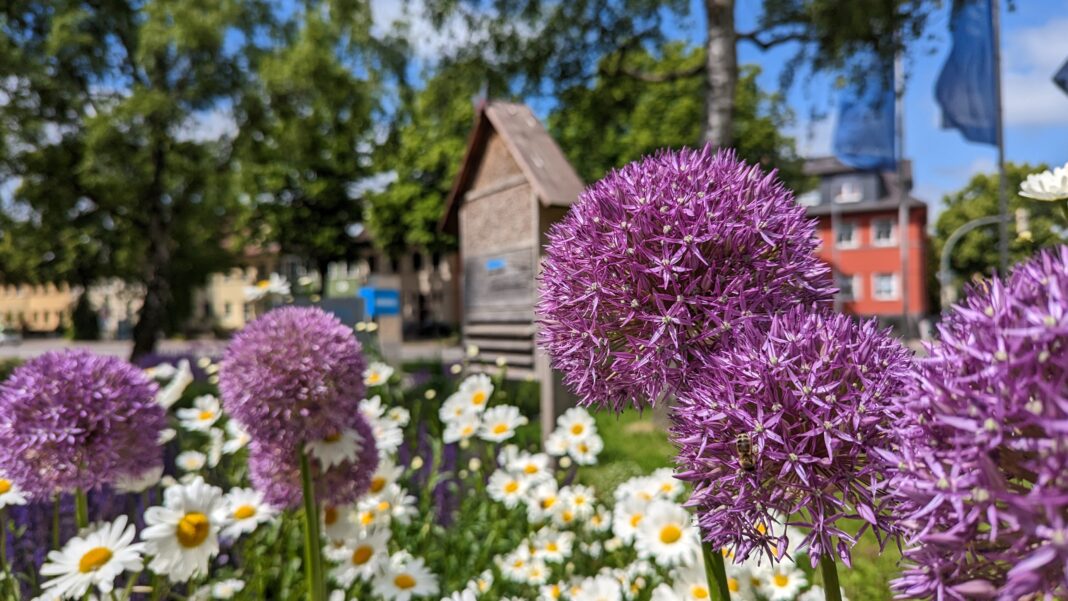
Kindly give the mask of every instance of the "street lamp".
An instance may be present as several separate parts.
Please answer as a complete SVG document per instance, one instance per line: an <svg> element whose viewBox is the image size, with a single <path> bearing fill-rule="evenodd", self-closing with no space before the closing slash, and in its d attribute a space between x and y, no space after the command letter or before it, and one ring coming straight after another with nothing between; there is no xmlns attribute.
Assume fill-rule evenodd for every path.
<svg viewBox="0 0 1068 601"><path fill-rule="evenodd" d="M938 277L941 287L941 302L943 309L955 300L954 290L952 284L952 272L950 268L950 259L953 248L962 237L971 231L979 227L999 224L1002 220L1001 216L988 216L975 219L966 223L955 230L948 238L942 250Z"/></svg>

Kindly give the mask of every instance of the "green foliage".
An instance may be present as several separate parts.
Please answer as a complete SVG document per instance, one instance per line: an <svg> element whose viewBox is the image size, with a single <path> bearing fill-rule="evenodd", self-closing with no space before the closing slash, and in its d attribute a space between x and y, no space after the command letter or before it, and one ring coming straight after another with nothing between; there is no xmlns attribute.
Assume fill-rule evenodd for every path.
<svg viewBox="0 0 1068 601"><path fill-rule="evenodd" d="M549 127L584 180L591 182L603 176L607 170L619 167L661 148L700 145L704 109L702 91L705 82L699 74L650 83L623 76L600 76L591 87L581 86L562 91L559 104L549 118ZM799 186L805 182L793 139L781 133L794 118L781 94L763 92L758 86L759 66L747 66L742 69L735 94L735 146L742 158L780 169L788 185ZM704 49L671 43L656 57L644 52L627 55L629 68L656 75L689 70L704 63ZM620 58L614 56L603 59L603 63L612 63Z"/></svg>
<svg viewBox="0 0 1068 601"><path fill-rule="evenodd" d="M1060 208L1057 203L1036 201L1018 196L1019 184L1030 174L1043 170L1046 166L1008 163L1006 167L1009 218L1010 252L1010 265L1025 260L1040 249L1064 243L1068 238ZM955 230L975 218L998 215L998 174L976 174L962 189L943 198L944 209L937 220L931 242L932 262L936 265L946 241ZM954 248L950 263L951 269L964 281L977 277L989 277L997 270L999 262L998 251L998 230L997 225L975 229L960 239ZM1016 208L1027 208L1030 212L1030 239L1021 239L1017 234L1014 216Z"/></svg>

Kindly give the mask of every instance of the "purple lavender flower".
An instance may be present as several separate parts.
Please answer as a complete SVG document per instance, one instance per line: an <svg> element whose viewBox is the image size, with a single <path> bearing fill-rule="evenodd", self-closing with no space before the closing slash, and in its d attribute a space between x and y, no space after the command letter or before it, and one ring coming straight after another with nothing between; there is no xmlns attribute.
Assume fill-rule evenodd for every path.
<svg viewBox="0 0 1068 601"><path fill-rule="evenodd" d="M911 364L910 352L870 321L859 324L846 316L814 313L799 306L773 319L768 330L748 325L739 328L732 347L710 361L688 390L681 392L673 412L672 438L678 447L679 478L694 483L689 504L696 507L703 535L713 546L730 548L739 562L755 551L779 558L791 551L783 522L807 532L798 547L805 549L814 567L822 555L838 556L849 566L851 545L870 527L881 540L897 528L887 515L890 499L879 463L871 460L872 449L887 444L886 427L892 422L891 400L903 391ZM860 528L852 533L846 519L860 519Z"/></svg>
<svg viewBox="0 0 1068 601"><path fill-rule="evenodd" d="M316 489L316 500L327 506L336 506L350 503L369 490L372 476L377 468L379 459L372 428L363 416L357 411L346 418L345 426L355 432L360 447L353 460L345 460L323 471L314 457L308 457ZM302 498L302 487L298 451L254 439L250 444L249 457L249 468L250 478L255 488L263 493L267 503L282 508L293 508L300 505Z"/></svg>
<svg viewBox="0 0 1068 601"><path fill-rule="evenodd" d="M226 411L243 426L250 435L262 445L270 443L286 450L298 450L307 442L323 439L336 433L340 424L348 423L359 410L359 402L364 395L363 373L366 363L353 331L333 316L317 308L286 307L270 311L250 324L237 335L228 347L221 365L219 386Z"/></svg>
<svg viewBox="0 0 1068 601"><path fill-rule="evenodd" d="M586 190L564 219L551 228L540 281L539 342L584 405L601 404L619 410L628 404L654 404L665 394L682 387L691 372L704 366L704 357L718 352L733 330L796 305L827 305L832 293L828 267L816 258L814 226L776 177L737 159L732 151L713 152L708 146L701 150L665 151L614 171Z"/></svg>
<svg viewBox="0 0 1068 601"><path fill-rule="evenodd" d="M1068 314L1068 247L1060 246L1016 267L1006 282L994 278L972 289L968 297L951 311L940 326L941 342L930 347L899 406L906 419L896 429L900 447L884 453L891 467L899 470L892 483L904 501L902 511L909 527L905 572L893 585L905 597L951 599L1068 599Z"/></svg>
<svg viewBox="0 0 1068 601"><path fill-rule="evenodd" d="M155 402L157 386L135 367L117 358L98 356L86 351L48 352L23 364L0 387L0 465L5 473L37 499L45 499L56 493L96 489L123 476L134 476L162 462L162 452L157 440L166 423L165 410Z"/></svg>

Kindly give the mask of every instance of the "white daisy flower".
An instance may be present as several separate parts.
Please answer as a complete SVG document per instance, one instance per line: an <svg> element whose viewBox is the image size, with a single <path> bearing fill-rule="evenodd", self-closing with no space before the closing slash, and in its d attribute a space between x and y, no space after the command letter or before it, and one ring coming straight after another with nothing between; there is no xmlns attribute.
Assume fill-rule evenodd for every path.
<svg viewBox="0 0 1068 601"><path fill-rule="evenodd" d="M574 513L577 520L584 520L590 517L595 510L595 506L596 500L594 490L588 486L575 484L560 490L560 495L562 503L568 506Z"/></svg>
<svg viewBox="0 0 1068 601"><path fill-rule="evenodd" d="M613 517L612 513L603 506L598 506L585 524L590 532L606 532L612 528Z"/></svg>
<svg viewBox="0 0 1068 601"><path fill-rule="evenodd" d="M481 411L485 409L492 396L494 390L494 386L490 377L485 374L473 374L464 380L461 384L459 390L466 394L466 400L470 407L477 411Z"/></svg>
<svg viewBox="0 0 1068 601"><path fill-rule="evenodd" d="M684 487L680 480L675 478L674 471L670 468L661 468L656 470L648 477L649 485L657 490L657 495L668 500L674 501L685 491Z"/></svg>
<svg viewBox="0 0 1068 601"><path fill-rule="evenodd" d="M516 428L528 424L528 419L520 413L518 407L507 405L499 405L486 410L483 415L483 421L479 433L479 437L490 442L502 442L514 436Z"/></svg>
<svg viewBox="0 0 1068 601"><path fill-rule="evenodd" d="M654 561L667 567L693 563L700 553L700 544L697 530L693 527L691 514L681 506L665 500L655 500L650 504L644 517L638 524L635 539L635 546L640 556Z"/></svg>
<svg viewBox="0 0 1068 601"><path fill-rule="evenodd" d="M492 570L486 569L479 576L471 580L466 584L465 589L473 592L476 596L486 593L492 587L494 580L494 576Z"/></svg>
<svg viewBox="0 0 1068 601"><path fill-rule="evenodd" d="M574 538L574 534L571 532L542 529L536 533L532 541L534 557L550 563L559 563L571 555Z"/></svg>
<svg viewBox="0 0 1068 601"><path fill-rule="evenodd" d="M265 502L262 493L250 488L233 488L225 495L224 502L215 515L215 522L227 524L221 531L221 536L226 539L235 539L244 534L253 532L259 525L270 521L277 515L278 510Z"/></svg>
<svg viewBox="0 0 1068 601"><path fill-rule="evenodd" d="M347 589L351 587L357 580L370 581L382 565L389 560L387 546L390 536L389 529L379 529L351 539L341 547L327 551L327 557L338 564L331 572L331 576L338 584Z"/></svg>
<svg viewBox="0 0 1068 601"><path fill-rule="evenodd" d="M507 469L532 485L551 479L553 476L550 464L550 457L543 453L538 453L532 454L526 451L520 451L505 464Z"/></svg>
<svg viewBox="0 0 1068 601"><path fill-rule="evenodd" d="M179 363L177 371L166 386L160 389L156 398L157 403L167 409L174 405L181 397L188 385L192 383L194 378L188 360L183 359Z"/></svg>
<svg viewBox="0 0 1068 601"><path fill-rule="evenodd" d="M568 439L572 442L579 441L596 432L596 427L593 417L584 409L580 407L571 407L557 418L557 429L563 432Z"/></svg>
<svg viewBox="0 0 1068 601"><path fill-rule="evenodd" d="M389 378L393 375L394 371L393 367L381 362L372 362L363 373L364 381L365 385L369 387L382 385L388 382Z"/></svg>
<svg viewBox="0 0 1068 601"><path fill-rule="evenodd" d="M221 416L221 406L218 398L212 395L202 395L195 398L191 408L185 408L177 410L177 415L183 427L189 430L207 432Z"/></svg>
<svg viewBox="0 0 1068 601"><path fill-rule="evenodd" d="M539 593L537 601L557 601L562 598L563 594L566 589L565 583L560 582L543 585L539 588Z"/></svg>
<svg viewBox="0 0 1068 601"><path fill-rule="evenodd" d="M175 438L177 434L176 430L172 428L165 428L161 430L157 439L157 443L162 446L169 442Z"/></svg>
<svg viewBox="0 0 1068 601"><path fill-rule="evenodd" d="M529 547L524 541L516 549L497 560L498 566L503 577L514 582L524 583L526 578L526 571L528 566L533 558Z"/></svg>
<svg viewBox="0 0 1068 601"><path fill-rule="evenodd" d="M0 508L18 505L23 505L27 503L26 495L17 484L12 481L0 476Z"/></svg>
<svg viewBox="0 0 1068 601"><path fill-rule="evenodd" d="M597 458L604 447L603 439L596 434L591 434L582 439L571 442L568 447L568 455L579 465L595 465L597 462Z"/></svg>
<svg viewBox="0 0 1068 601"><path fill-rule="evenodd" d="M466 412L460 416L445 422L445 429L442 436L443 442L447 444L455 443L469 440L478 432L481 425L481 418L479 414L472 412Z"/></svg>
<svg viewBox="0 0 1068 601"><path fill-rule="evenodd" d="M223 505L222 489L207 484L199 477L187 485L174 485L164 491L164 505L149 508L144 515L147 527L140 534L145 543L146 554L154 556L148 567L155 573L166 576L173 582L181 582L193 577L207 574L209 562L219 551L218 534L222 524L213 517Z"/></svg>
<svg viewBox="0 0 1068 601"><path fill-rule="evenodd" d="M767 575L761 579L759 593L770 601L793 601L807 583L804 573L794 565L779 563L773 567Z"/></svg>
<svg viewBox="0 0 1068 601"><path fill-rule="evenodd" d="M474 592L468 589L464 589L462 590L453 592L451 595L442 598L442 601L476 601L477 597Z"/></svg>
<svg viewBox="0 0 1068 601"><path fill-rule="evenodd" d="M213 427L209 432L209 444L207 454L207 466L213 468L217 466L221 460L223 452L223 447L225 443L225 434L222 429Z"/></svg>
<svg viewBox="0 0 1068 601"><path fill-rule="evenodd" d="M649 504L637 497L628 497L622 503L618 503L614 509L612 520L612 530L615 536L627 543L633 542L640 524L646 514Z"/></svg>
<svg viewBox="0 0 1068 601"><path fill-rule="evenodd" d="M121 515L114 522L97 524L80 536L70 539L61 549L49 552L46 563L40 568L40 575L51 578L42 584L45 597L79 599L94 587L102 594L109 594L113 591L115 578L125 572L137 573L143 569L142 554L146 545L133 542L136 534L134 525L127 525L127 516Z"/></svg>
<svg viewBox="0 0 1068 601"><path fill-rule="evenodd" d="M387 458L380 461L371 480L369 491L372 495L379 493L389 485L397 482L403 473L403 468L397 466L393 458Z"/></svg>
<svg viewBox="0 0 1068 601"><path fill-rule="evenodd" d="M359 404L360 412L369 420L377 420L383 417L386 409L382 402L380 395L375 395L369 398L362 399Z"/></svg>
<svg viewBox="0 0 1068 601"><path fill-rule="evenodd" d="M652 599L667 601L705 601L711 599L711 592L708 586L707 576L704 571L702 562L697 562L692 566L688 566L673 572L673 586L663 585L654 590ZM735 579L735 585L740 584Z"/></svg>
<svg viewBox="0 0 1068 601"><path fill-rule="evenodd" d="M502 503L509 509L516 507L523 499L529 486L527 482L505 470L496 470L490 477L486 487L487 492L491 499Z"/></svg>
<svg viewBox="0 0 1068 601"><path fill-rule="evenodd" d="M402 428L407 426L410 422L410 412L406 408L397 406L389 409L386 413L386 419L396 424L397 426Z"/></svg>
<svg viewBox="0 0 1068 601"><path fill-rule="evenodd" d="M325 505L320 513L322 536L332 542L342 542L359 535L359 530L353 517L353 507L349 505L337 506Z"/></svg>
<svg viewBox="0 0 1068 601"><path fill-rule="evenodd" d="M398 552L389 558L373 581L373 589L375 594L389 601L408 601L414 596L422 597L436 595L439 591L438 578L427 568L422 558L414 558L406 552Z"/></svg>
<svg viewBox="0 0 1068 601"><path fill-rule="evenodd" d="M548 480L535 486L528 495L524 499L527 505L527 518L529 522L534 523L551 517L553 511L559 500L559 493L557 484L555 480Z"/></svg>
<svg viewBox="0 0 1068 601"><path fill-rule="evenodd" d="M622 601L623 593L621 584L618 579L606 574L601 574L590 578L582 579L577 588L569 597L573 601Z"/></svg>
<svg viewBox="0 0 1068 601"><path fill-rule="evenodd" d="M160 381L167 381L171 379L176 375L178 370L173 364L167 362L163 362L151 367L147 368L143 371L151 378Z"/></svg>
<svg viewBox="0 0 1068 601"><path fill-rule="evenodd" d="M552 432L547 438L544 444L545 451L549 456L559 457L568 453L570 443L564 431L557 429Z"/></svg>
<svg viewBox="0 0 1068 601"><path fill-rule="evenodd" d="M225 454L233 454L237 452L251 441L251 437L236 420L230 419L225 426L226 432L228 436L221 451Z"/></svg>
<svg viewBox="0 0 1068 601"><path fill-rule="evenodd" d="M326 470L341 463L354 461L362 448L362 439L356 431L351 429L345 429L322 440L309 442L305 447L305 451L318 460L323 470Z"/></svg>
<svg viewBox="0 0 1068 601"><path fill-rule="evenodd" d="M1058 167L1039 173L1028 175L1025 181L1021 183L1019 195L1026 197L1046 201L1052 201L1068 199L1068 162L1062 167Z"/></svg>
<svg viewBox="0 0 1068 601"><path fill-rule="evenodd" d="M797 597L797 601L825 601L826 598L824 589L818 585L814 585L799 596ZM845 594L844 590L840 589L841 601L849 601Z"/></svg>
<svg viewBox="0 0 1068 601"><path fill-rule="evenodd" d="M206 465L207 459L206 454L193 450L189 450L181 452L175 459L176 466L180 469L186 472L195 472L200 470Z"/></svg>
<svg viewBox="0 0 1068 601"><path fill-rule="evenodd" d="M523 573L523 582L528 585L536 586L541 585L546 583L550 574L550 570L545 562L541 559L536 557L531 559Z"/></svg>
<svg viewBox="0 0 1068 601"><path fill-rule="evenodd" d="M245 586L245 582L239 579L228 579L213 584L211 588L212 594L215 599L231 599L239 592L243 590Z"/></svg>
<svg viewBox="0 0 1068 601"><path fill-rule="evenodd" d="M357 523L364 528L381 525L388 525L395 521L400 524L406 524L410 522L412 517L417 514L416 500L414 496L408 494L406 489L394 483L386 486L380 494L366 496L358 501L357 510Z"/></svg>
<svg viewBox="0 0 1068 601"><path fill-rule="evenodd" d="M461 391L457 391L448 397L439 409L439 418L445 423L457 420L467 415L482 413L479 411L475 411L469 400L467 392Z"/></svg>
<svg viewBox="0 0 1068 601"><path fill-rule="evenodd" d="M164 467L161 464L150 468L142 473L135 476L121 475L114 484L117 491L125 493L140 493L158 484L161 480ZM0 494L0 507L3 507L3 498ZM2 481L0 481L0 489L2 489Z"/></svg>

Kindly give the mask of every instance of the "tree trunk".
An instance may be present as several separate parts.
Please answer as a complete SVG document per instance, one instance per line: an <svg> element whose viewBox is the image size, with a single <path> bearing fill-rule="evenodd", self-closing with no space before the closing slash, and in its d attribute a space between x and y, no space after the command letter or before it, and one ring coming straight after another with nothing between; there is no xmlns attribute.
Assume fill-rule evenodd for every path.
<svg viewBox="0 0 1068 601"><path fill-rule="evenodd" d="M736 48L736 35L734 14L735 0L705 0L707 24L706 80L705 103L706 115L703 134L703 139L707 142L719 147L727 147L733 145L733 126L735 95L738 72Z"/></svg>
<svg viewBox="0 0 1068 601"><path fill-rule="evenodd" d="M164 176L166 157L164 134L157 130L152 148L153 176L148 188L148 197L151 204L146 222L146 233L148 240L148 252L144 273L145 296L133 332L133 348L131 354L131 361L153 352L156 348L170 302L170 284L167 278L171 260L169 226L165 214L166 208L162 201L164 189Z"/></svg>
<svg viewBox="0 0 1068 601"><path fill-rule="evenodd" d="M316 262L316 269L318 273L320 282L320 295L323 299L327 296L329 267L330 261L325 259L318 259Z"/></svg>

